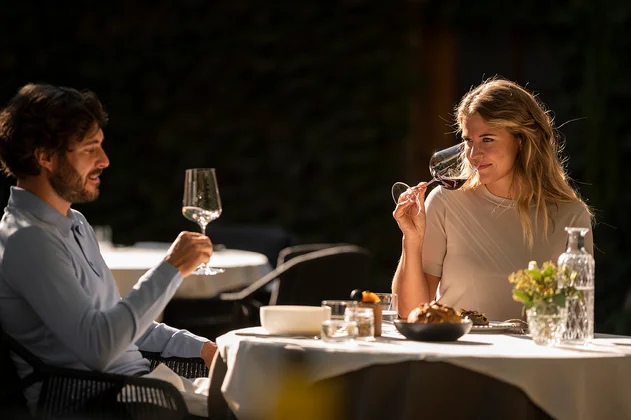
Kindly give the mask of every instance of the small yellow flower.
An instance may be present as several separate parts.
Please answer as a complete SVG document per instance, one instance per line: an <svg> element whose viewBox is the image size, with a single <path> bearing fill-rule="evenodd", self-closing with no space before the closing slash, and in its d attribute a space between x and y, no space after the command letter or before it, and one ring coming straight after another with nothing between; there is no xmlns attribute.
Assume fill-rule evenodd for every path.
<svg viewBox="0 0 631 420"><path fill-rule="evenodd" d="M566 297L575 296L583 297L572 285L577 274L574 272L570 274L564 265L560 270L550 261L544 262L540 268L536 261L530 261L526 270L519 270L511 274L508 279L510 283L514 284L513 293L513 298L515 301L522 302L527 309L533 306L543 304L552 304L558 306L565 306Z"/></svg>

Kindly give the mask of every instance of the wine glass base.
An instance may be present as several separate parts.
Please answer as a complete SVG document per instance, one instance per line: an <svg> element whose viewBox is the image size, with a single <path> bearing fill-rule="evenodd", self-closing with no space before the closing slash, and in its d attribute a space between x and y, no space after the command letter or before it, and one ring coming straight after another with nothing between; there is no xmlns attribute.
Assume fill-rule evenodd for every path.
<svg viewBox="0 0 631 420"><path fill-rule="evenodd" d="M221 268L215 268L207 266L200 266L191 274L198 275L215 275L221 273L223 273L225 270Z"/></svg>

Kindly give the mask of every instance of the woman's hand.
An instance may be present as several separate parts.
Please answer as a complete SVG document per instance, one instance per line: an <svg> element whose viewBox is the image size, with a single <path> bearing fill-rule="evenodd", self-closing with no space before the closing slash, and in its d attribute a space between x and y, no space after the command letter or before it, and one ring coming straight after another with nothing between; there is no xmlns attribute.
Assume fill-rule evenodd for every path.
<svg viewBox="0 0 631 420"><path fill-rule="evenodd" d="M424 238L426 221L424 198L427 186L427 182L421 182L416 186L409 189L400 196L396 207L392 215L396 221L405 238L410 240L422 242Z"/></svg>

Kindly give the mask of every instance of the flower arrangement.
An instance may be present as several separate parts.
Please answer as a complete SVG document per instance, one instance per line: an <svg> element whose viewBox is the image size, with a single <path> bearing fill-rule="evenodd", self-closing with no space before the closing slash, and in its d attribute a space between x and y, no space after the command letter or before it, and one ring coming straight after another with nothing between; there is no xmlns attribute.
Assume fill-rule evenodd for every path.
<svg viewBox="0 0 631 420"><path fill-rule="evenodd" d="M582 295L575 287L571 286L577 275L576 271L571 273L565 265L560 269L550 261L544 263L540 268L535 261L530 261L528 269L515 272L509 276L509 282L514 284L513 293L513 299L524 304L526 310L536 307L542 308L547 307L554 311L557 308L565 307L567 299L571 297L578 297L582 299Z"/></svg>

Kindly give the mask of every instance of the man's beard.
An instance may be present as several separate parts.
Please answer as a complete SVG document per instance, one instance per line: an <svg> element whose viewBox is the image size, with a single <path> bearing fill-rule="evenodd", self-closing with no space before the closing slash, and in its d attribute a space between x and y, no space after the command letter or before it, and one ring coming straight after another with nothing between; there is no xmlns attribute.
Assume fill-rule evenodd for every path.
<svg viewBox="0 0 631 420"><path fill-rule="evenodd" d="M71 164L69 164L65 156L60 156L59 163L59 167L57 171L53 173L50 179L50 183L55 192L63 199L70 203L86 203L94 201L98 198L99 194L98 184L92 192L86 188L89 177L100 174L103 170L96 170L90 173L84 180Z"/></svg>

